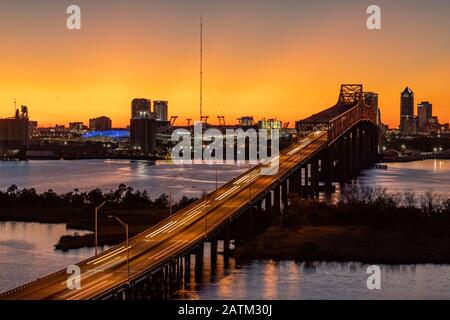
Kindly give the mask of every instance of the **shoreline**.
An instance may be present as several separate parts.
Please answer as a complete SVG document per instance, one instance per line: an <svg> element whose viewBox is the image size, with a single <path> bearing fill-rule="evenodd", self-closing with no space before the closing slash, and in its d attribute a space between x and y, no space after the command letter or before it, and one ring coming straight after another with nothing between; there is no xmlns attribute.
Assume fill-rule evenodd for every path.
<svg viewBox="0 0 450 320"><path fill-rule="evenodd" d="M382 264L391 265L414 264L450 264L450 237L446 235L436 235L436 232L447 233L447 227L432 228L418 237L413 236L407 231L417 231L417 228L402 227L397 229L393 228L388 228L384 230L375 227L361 226L325 226L319 227L309 226L296 230L283 230L279 227L273 227L233 251L233 255L238 261L247 262L257 260L270 260L279 261L288 260L307 263L312 262L356 262L366 264Z"/></svg>

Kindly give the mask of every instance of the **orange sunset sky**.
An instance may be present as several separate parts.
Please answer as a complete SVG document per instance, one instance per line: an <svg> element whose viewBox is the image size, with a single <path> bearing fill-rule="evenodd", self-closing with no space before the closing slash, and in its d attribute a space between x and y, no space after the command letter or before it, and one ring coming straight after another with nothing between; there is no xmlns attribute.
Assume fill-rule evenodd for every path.
<svg viewBox="0 0 450 320"><path fill-rule="evenodd" d="M31 118L43 126L79 121L87 122L89 118L106 115L112 118L114 127L124 127L129 123L131 99L135 97L169 100L169 115L178 115L180 125L188 118L199 119L199 15L204 16L204 112L215 121L217 115L225 115L228 123L235 123L235 117L252 114L255 118L276 118L291 123L336 103L340 83L364 83L365 90L379 92L383 121L393 127L398 127L400 92L409 85L416 94L416 102L430 100L441 122L450 122L450 18L450 2L446 0L399 0L395 1L327 0L222 0L107 1L95 0L78 1L46 0L35 1L5 0L0 2L0 71L0 117L12 116L15 101L29 106ZM82 11L82 31L71 31L66 28L66 7L71 4L79 4ZM366 26L368 4L379 4L382 11L382 31L369 31Z"/></svg>

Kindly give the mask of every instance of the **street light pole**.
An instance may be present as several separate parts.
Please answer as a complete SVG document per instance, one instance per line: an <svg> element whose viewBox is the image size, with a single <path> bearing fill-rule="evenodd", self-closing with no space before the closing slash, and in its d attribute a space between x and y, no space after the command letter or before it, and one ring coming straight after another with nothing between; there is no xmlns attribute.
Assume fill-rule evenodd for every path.
<svg viewBox="0 0 450 320"><path fill-rule="evenodd" d="M98 211L105 205L107 201L103 201L99 206L95 207L95 256L97 256L98 252Z"/></svg>
<svg viewBox="0 0 450 320"><path fill-rule="evenodd" d="M127 278L128 284L130 280L130 276L129 257L129 229L128 224L124 222L119 218L116 216L112 215L108 217L111 218L113 218L117 220L125 229L126 235L126 239L127 257Z"/></svg>

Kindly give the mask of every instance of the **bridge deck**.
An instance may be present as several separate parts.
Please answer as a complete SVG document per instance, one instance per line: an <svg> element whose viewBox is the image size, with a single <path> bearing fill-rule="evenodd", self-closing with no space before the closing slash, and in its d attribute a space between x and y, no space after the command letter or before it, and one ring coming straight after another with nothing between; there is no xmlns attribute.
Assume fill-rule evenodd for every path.
<svg viewBox="0 0 450 320"><path fill-rule="evenodd" d="M130 253L130 274L131 279L138 277L144 273L157 268L167 262L173 257L180 256L189 252L206 238L206 219L208 228L208 235L214 234L228 224L231 219L250 206L249 199L258 200L263 196L292 170L305 162L327 146L327 131L317 131L280 153L279 168L279 175L261 175L261 166L257 166L207 196L207 216L205 220L205 200L200 200L153 227L129 240ZM91 299L104 294L127 283L126 244L122 243L98 256L79 264L82 273L81 278L81 290L68 290L66 282L69 275L64 270L56 274L0 297L2 299L59 299L66 300Z"/></svg>

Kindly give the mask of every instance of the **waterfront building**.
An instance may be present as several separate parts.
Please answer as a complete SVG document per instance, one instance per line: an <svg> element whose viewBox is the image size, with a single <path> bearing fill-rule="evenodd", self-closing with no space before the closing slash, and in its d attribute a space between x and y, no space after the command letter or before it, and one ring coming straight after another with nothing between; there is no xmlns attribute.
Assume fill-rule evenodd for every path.
<svg viewBox="0 0 450 320"><path fill-rule="evenodd" d="M104 131L111 130L112 128L112 123L111 119L105 116L101 116L103 117L94 118L89 120L89 130L94 131Z"/></svg>
<svg viewBox="0 0 450 320"><path fill-rule="evenodd" d="M130 119L130 142L131 150L135 153L145 156L149 156L154 154L156 150L157 122L157 119L143 118L141 119Z"/></svg>
<svg viewBox="0 0 450 320"><path fill-rule="evenodd" d="M15 151L17 152L27 150L29 143L30 128L28 116L28 108L22 105L20 113L18 108L14 117L10 118L0 119L0 153L3 154L7 153L9 151Z"/></svg>

